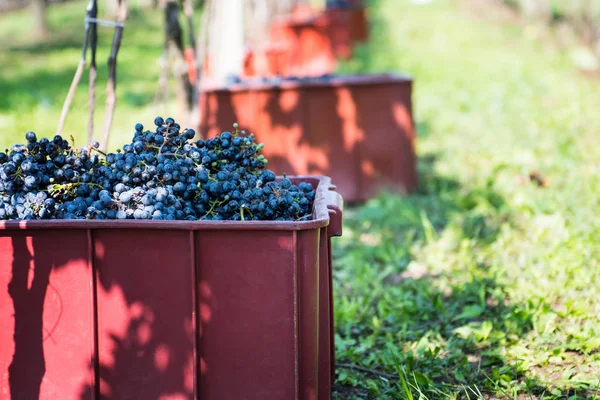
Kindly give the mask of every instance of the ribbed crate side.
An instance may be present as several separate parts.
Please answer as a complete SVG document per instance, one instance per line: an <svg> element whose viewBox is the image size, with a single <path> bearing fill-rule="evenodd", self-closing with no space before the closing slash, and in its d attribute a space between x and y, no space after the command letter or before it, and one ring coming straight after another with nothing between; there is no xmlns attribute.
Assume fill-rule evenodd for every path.
<svg viewBox="0 0 600 400"><path fill-rule="evenodd" d="M402 190L409 191L416 189L417 183L414 142L414 136L411 103L411 82L392 82L387 85L368 85L351 87L350 93L357 111L355 120L360 130L366 133L363 139L358 142L357 147L360 172L360 181L357 186L358 196L362 201L375 196L380 189Z"/></svg>
<svg viewBox="0 0 600 400"><path fill-rule="evenodd" d="M328 80L305 82L260 83L256 81L241 85L211 87L202 96L209 99L210 107L203 107L203 131L213 136L230 129L231 121L238 121L241 128L257 135L257 141L265 143L264 155L269 161L268 167L278 174L310 174L330 176L341 194L348 202L364 201L376 195L379 190L411 191L417 189L414 124L412 114L412 81L410 77L395 75L379 74L338 76Z"/></svg>
<svg viewBox="0 0 600 400"><path fill-rule="evenodd" d="M0 233L0 399L20 398L43 399L78 399L94 386L94 375L92 358L94 349L91 282L92 276L89 266L87 236L86 231L70 231L66 230L44 231L29 230L25 231L4 231Z"/></svg>
<svg viewBox="0 0 600 400"><path fill-rule="evenodd" d="M318 400L331 400L332 381L334 378L335 364L333 343L334 343L333 318L332 273L329 252L330 240L327 233L329 228L321 228L319 251L319 395Z"/></svg>
<svg viewBox="0 0 600 400"><path fill-rule="evenodd" d="M226 130L231 131L233 128L232 123L237 122L242 126L248 126L247 121L243 118L242 111L238 110L234 98L239 101L247 102L247 93L241 93L236 96L230 92L225 92L213 91L211 92L203 92L200 101L200 106L203 111L203 117L200 129L201 134L205 137L214 137Z"/></svg>
<svg viewBox="0 0 600 400"><path fill-rule="evenodd" d="M319 304L319 259L320 229L311 229L297 232L298 288L298 341L300 374L299 378L299 395L302 400L317 400L319 391L319 325L320 321L319 314L320 309Z"/></svg>
<svg viewBox="0 0 600 400"><path fill-rule="evenodd" d="M241 126L247 127L248 126L252 126L254 120L256 116L253 109L248 105L253 105L256 100L260 95L260 92L240 92L229 94L222 92L220 93L221 99L218 104L218 107L222 107L224 99L228 99L231 103L231 108L225 113L220 116L224 119L224 127L228 130L233 130L232 126L233 122L237 122ZM220 135L220 131L215 133ZM246 132L249 134L254 132Z"/></svg>
<svg viewBox="0 0 600 400"><path fill-rule="evenodd" d="M302 105L306 108L302 142L311 151L306 153L307 174L320 174L331 177L338 187L343 197L356 198L361 196L357 183L360 179L360 163L357 143L365 139L362 125L357 125L361 122L356 118L360 111L356 107L347 87L321 87L307 88L303 90L305 100Z"/></svg>
<svg viewBox="0 0 600 400"><path fill-rule="evenodd" d="M196 232L196 260L198 272L200 371L200 397L204 400L260 400L264 399L283 400L297 399L296 326L297 322L296 307L297 300L295 246L295 231L241 231L215 230Z"/></svg>
<svg viewBox="0 0 600 400"><path fill-rule="evenodd" d="M193 255L188 230L131 230L109 229L93 231L94 253L94 263L97 273L98 337L100 372L100 391L102 397L141 399L165 398L172 396L181 399L195 399L195 327L193 282L194 278Z"/></svg>
<svg viewBox="0 0 600 400"><path fill-rule="evenodd" d="M307 164L308 148L299 146L303 133L302 122L305 117L301 90L274 90L262 90L254 92L253 101L251 105L254 109L254 124L252 132L256 135L257 141L266 144L262 152L269 161L268 168L272 170L279 175L305 175L308 171ZM252 96L253 92L249 91L249 96ZM295 157L289 157L292 152Z"/></svg>

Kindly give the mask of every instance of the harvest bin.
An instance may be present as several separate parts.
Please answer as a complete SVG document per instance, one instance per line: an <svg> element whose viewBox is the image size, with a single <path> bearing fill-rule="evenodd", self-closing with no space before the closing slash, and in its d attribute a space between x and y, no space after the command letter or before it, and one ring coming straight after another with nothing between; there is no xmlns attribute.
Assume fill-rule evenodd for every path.
<svg viewBox="0 0 600 400"><path fill-rule="evenodd" d="M262 152L269 161L268 167L279 174L302 175L311 174L331 176L346 202L366 201L382 189L411 191L417 188L416 164L412 110L412 81L410 77L394 74L336 76L330 79L284 80L280 82L251 80L236 85L205 84L200 102L201 120L200 132L210 137L231 129L231 121L237 121L241 128L256 134L258 141L266 144Z"/></svg>
<svg viewBox="0 0 600 400"><path fill-rule="evenodd" d="M277 57L276 63L278 67L273 73L284 75L311 75L315 76L335 72L338 58L348 59L352 54L352 47L355 43L366 41L368 34L368 29L365 10L363 7L337 8L329 8L320 13L308 7L302 7L290 16L279 19L272 24L270 31L270 41L272 46L281 49L274 54L267 54L272 61Z"/></svg>
<svg viewBox="0 0 600 400"><path fill-rule="evenodd" d="M330 399L333 353L330 237L341 235L342 200L327 177L295 177L293 181L307 181L318 187L311 220L294 222L174 221L18 221L0 222L0 399L154 399L251 400Z"/></svg>
<svg viewBox="0 0 600 400"><path fill-rule="evenodd" d="M353 46L357 43L366 41L368 37L368 25L365 8L352 4L342 7L330 7L322 11L318 11L309 6L296 7L291 15L276 19L269 28L269 40L257 48L247 48L244 53L241 77L287 75L316 76L335 72L338 58L347 59L352 55ZM196 69L193 52L186 48L185 55L191 82L196 80ZM214 76L211 58L206 56L203 67L203 78Z"/></svg>

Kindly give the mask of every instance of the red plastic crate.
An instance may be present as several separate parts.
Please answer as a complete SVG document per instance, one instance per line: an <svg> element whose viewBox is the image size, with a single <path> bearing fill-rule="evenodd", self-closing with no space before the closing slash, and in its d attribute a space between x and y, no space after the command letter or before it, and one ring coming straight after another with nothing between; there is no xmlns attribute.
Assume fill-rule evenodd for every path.
<svg viewBox="0 0 600 400"><path fill-rule="evenodd" d="M330 399L333 368L333 340L330 237L341 235L342 201L327 177L294 177L294 181L307 181L318 187L312 220L292 222L178 221L0 221L0 399L198 399L208 400L271 399Z"/></svg>
<svg viewBox="0 0 600 400"><path fill-rule="evenodd" d="M279 68L275 73L283 75L316 76L334 72L336 68L338 58L348 59L352 54L352 47L355 43L365 41L368 34L367 20L365 9L361 7L341 8L332 8L319 12L313 10L309 7L299 9L289 17L281 18L274 22L271 27L270 38L271 44L283 50L278 56L283 60L278 63Z"/></svg>
<svg viewBox="0 0 600 400"><path fill-rule="evenodd" d="M316 76L335 72L338 58L347 59L352 55L352 48L355 43L366 41L368 37L368 26L366 12L364 7L356 6L345 8L329 8L319 13L310 6L297 8L291 16L277 19L270 28L270 40L260 49L247 48L245 51L241 75L245 77L283 75ZM210 57L206 56L203 72L203 78L211 78L213 74ZM188 64L190 79L195 80L195 66L187 51L186 60Z"/></svg>
<svg viewBox="0 0 600 400"><path fill-rule="evenodd" d="M283 81L279 84L257 81L229 86L205 84L201 99L201 135L212 137L231 128L234 121L249 133L255 133L259 142L265 143L264 154L269 161L268 167L279 174L331 176L345 200L349 202L366 201L383 188L408 192L417 189L414 124L412 114L412 79L406 76L382 74L375 75L339 76L329 80Z"/></svg>

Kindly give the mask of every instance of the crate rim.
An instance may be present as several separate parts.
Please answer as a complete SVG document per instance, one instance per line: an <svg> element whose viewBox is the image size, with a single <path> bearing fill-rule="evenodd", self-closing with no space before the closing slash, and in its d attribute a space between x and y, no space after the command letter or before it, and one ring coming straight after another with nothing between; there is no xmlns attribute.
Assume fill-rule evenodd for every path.
<svg viewBox="0 0 600 400"><path fill-rule="evenodd" d="M312 212L312 219L305 221L215 221L188 221L184 220L174 221L144 220L20 220L0 221L0 231L18 231L60 229L90 230L103 229L125 230L130 229L167 230L199 231L204 230L253 231L300 231L318 229L331 225L333 230L332 235L341 235L341 219L338 227L337 221L332 221L332 215L340 214L343 208L343 199L335 190L335 186L331 184L331 177L306 175L304 176L287 176L292 180L299 183L309 181L316 185L316 194Z"/></svg>
<svg viewBox="0 0 600 400"><path fill-rule="evenodd" d="M297 81L282 81L278 83L262 82L256 78L249 78L246 82L227 85L226 83L216 80L209 81L203 85L202 93L236 92L255 91L289 90L300 89L312 89L328 87L358 86L367 85L383 85L393 83L412 85L414 80L412 75L401 73L391 72L389 73L365 74L334 74L328 80L320 81L316 77L308 76L304 78L313 79L307 82Z"/></svg>

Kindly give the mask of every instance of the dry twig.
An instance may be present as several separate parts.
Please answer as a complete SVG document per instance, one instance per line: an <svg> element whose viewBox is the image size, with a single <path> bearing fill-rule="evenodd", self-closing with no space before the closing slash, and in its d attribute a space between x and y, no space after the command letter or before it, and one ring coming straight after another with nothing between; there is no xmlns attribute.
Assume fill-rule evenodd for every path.
<svg viewBox="0 0 600 400"><path fill-rule="evenodd" d="M89 75L89 105L88 128L88 143L91 143L93 139L94 118L95 104L95 88L97 72L96 71L96 57L98 36L97 35L97 23L91 23L90 30L90 45L91 55ZM98 14L97 0L91 0L90 5L91 5L91 9L89 13L89 17L96 19Z"/></svg>
<svg viewBox="0 0 600 400"><path fill-rule="evenodd" d="M86 9L86 14L85 35L82 47L82 55L65 100L61 113L56 133L58 135L62 134L62 131L76 90L86 65L86 55L90 37L90 31L92 27L96 25L94 22L89 22L88 19L93 18L91 12L92 14L94 0L91 0Z"/></svg>
<svg viewBox="0 0 600 400"><path fill-rule="evenodd" d="M382 372L377 370L371 369L356 365L350 364L336 364L336 368L341 368L353 370L360 372L378 376L383 377L387 379L398 379L398 376L394 374L390 374Z"/></svg>
<svg viewBox="0 0 600 400"><path fill-rule="evenodd" d="M194 101L193 102L194 91L189 77L187 65L184 54L183 35L183 31L179 22L179 7L174 0L168 0L165 6L165 31L166 43L165 45L168 50L169 57L172 61L173 71L176 83L176 100L177 104L178 118L189 125L189 117Z"/></svg>
<svg viewBox="0 0 600 400"><path fill-rule="evenodd" d="M117 78L116 73L117 59L118 53L122 39L125 21L127 16L127 11L126 0L118 0L118 6L116 18L117 22L114 33L110 56L109 55L108 63L109 73L107 86L106 113L103 136L101 144L101 148L105 150L107 148L110 131L117 99L116 94L116 86Z"/></svg>
<svg viewBox="0 0 600 400"><path fill-rule="evenodd" d="M204 8L196 51L196 59L197 73L196 88L195 99L199 102L202 95L202 88L201 84L204 70L204 63L205 63L208 51L209 31L209 25L211 18L210 18L212 11L212 0L206 0ZM201 120L201 113L200 106L198 104L193 111L191 121L194 127L198 127L197 134L202 139L202 134L200 130Z"/></svg>

